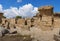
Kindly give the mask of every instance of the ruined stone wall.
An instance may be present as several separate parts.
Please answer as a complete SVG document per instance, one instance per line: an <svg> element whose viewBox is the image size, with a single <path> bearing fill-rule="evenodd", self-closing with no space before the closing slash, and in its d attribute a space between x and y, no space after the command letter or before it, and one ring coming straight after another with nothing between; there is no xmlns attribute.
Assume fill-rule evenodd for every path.
<svg viewBox="0 0 60 41"><path fill-rule="evenodd" d="M17 22L17 24L24 25L25 20L23 19L18 19Z"/></svg>
<svg viewBox="0 0 60 41"><path fill-rule="evenodd" d="M58 28L59 27L60 29L60 17L54 17L54 27Z"/></svg>
<svg viewBox="0 0 60 41"><path fill-rule="evenodd" d="M51 6L43 6L38 9L38 10L42 16L47 15L48 16L49 14L49 16L53 14L53 7Z"/></svg>
<svg viewBox="0 0 60 41"><path fill-rule="evenodd" d="M51 29L52 25L52 19L53 11L53 7L51 6L44 6L38 9L39 13L40 12L41 17L39 18L41 18L40 25L41 23L40 27L45 30L47 30Z"/></svg>
<svg viewBox="0 0 60 41"><path fill-rule="evenodd" d="M19 19L15 20L17 19L3 19L3 22L1 22L5 24L5 27L9 27L11 30L14 29L14 25L16 27L27 29L29 29L31 27L35 27L33 26L38 27L42 29L46 30L50 28L51 28L52 24L52 20L53 8L48 6L44 6L46 7L44 8L45 7L38 9L40 13L35 17L31 18L27 18L23 19L24 18ZM7 23L4 22L7 20ZM9 26L7 26L8 24L9 22ZM41 16L40 17L40 15L41 15ZM18 23L15 23L16 22Z"/></svg>
<svg viewBox="0 0 60 41"><path fill-rule="evenodd" d="M3 13L0 13L0 18L3 18Z"/></svg>
<svg viewBox="0 0 60 41"><path fill-rule="evenodd" d="M40 15L41 15L40 19L41 17L40 25L41 23L40 27L47 30L60 27L60 13L53 13L53 7L51 6L44 6L38 9Z"/></svg>
<svg viewBox="0 0 60 41"><path fill-rule="evenodd" d="M41 22L40 18L36 17L33 17L34 21L31 23L32 25L38 27L36 26L40 26L40 20Z"/></svg>
<svg viewBox="0 0 60 41"><path fill-rule="evenodd" d="M3 16L3 13L0 13L0 24L1 24Z"/></svg>
<svg viewBox="0 0 60 41"><path fill-rule="evenodd" d="M15 19L9 19L10 24L14 25L15 23Z"/></svg>
<svg viewBox="0 0 60 41"><path fill-rule="evenodd" d="M50 16L46 17L48 16L43 16L42 18L41 25L42 29L48 30L51 29L52 25L52 17Z"/></svg>
<svg viewBox="0 0 60 41"><path fill-rule="evenodd" d="M59 18L56 14L56 17L53 13L53 7L51 6L45 6L43 7L42 7L38 9L39 13L35 16L31 18L27 18L23 19L24 18L14 19L10 19L2 18L2 23L0 25L4 26L5 28L9 28L8 27L12 30L17 28L20 27L18 28L29 29L31 27L38 27L42 29L43 30L50 30L56 27L60 27L60 16Z"/></svg>

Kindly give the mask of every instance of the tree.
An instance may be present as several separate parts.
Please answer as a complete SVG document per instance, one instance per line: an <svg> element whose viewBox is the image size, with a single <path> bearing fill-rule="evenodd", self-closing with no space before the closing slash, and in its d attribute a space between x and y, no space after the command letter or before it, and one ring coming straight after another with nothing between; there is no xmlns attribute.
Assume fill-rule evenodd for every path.
<svg viewBox="0 0 60 41"><path fill-rule="evenodd" d="M23 18L20 16L16 16L16 18Z"/></svg>

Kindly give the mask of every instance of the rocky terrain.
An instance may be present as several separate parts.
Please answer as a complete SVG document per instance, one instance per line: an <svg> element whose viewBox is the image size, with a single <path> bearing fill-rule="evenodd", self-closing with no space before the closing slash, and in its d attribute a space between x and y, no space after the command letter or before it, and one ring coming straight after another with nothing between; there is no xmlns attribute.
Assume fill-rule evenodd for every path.
<svg viewBox="0 0 60 41"><path fill-rule="evenodd" d="M30 30L21 29L17 32L20 32L15 34L10 34L8 33L3 36L0 36L0 41L56 41L54 39L54 35L58 35L59 33L60 28L54 28L53 30L45 31L44 31L39 28L33 27L31 28L30 29ZM0 31L0 33L1 33L1 32Z"/></svg>
<svg viewBox="0 0 60 41"><path fill-rule="evenodd" d="M0 41L32 41L32 38L30 36L26 35L8 35L10 34L3 36L5 37L0 37Z"/></svg>

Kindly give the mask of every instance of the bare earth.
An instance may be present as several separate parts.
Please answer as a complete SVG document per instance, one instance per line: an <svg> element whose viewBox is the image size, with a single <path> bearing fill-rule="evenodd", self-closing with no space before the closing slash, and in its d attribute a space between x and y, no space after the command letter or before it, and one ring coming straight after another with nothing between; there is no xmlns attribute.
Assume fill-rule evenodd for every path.
<svg viewBox="0 0 60 41"><path fill-rule="evenodd" d="M33 40L29 37L31 36L27 36L17 35L7 35L3 37L0 37L0 41L31 41Z"/></svg>

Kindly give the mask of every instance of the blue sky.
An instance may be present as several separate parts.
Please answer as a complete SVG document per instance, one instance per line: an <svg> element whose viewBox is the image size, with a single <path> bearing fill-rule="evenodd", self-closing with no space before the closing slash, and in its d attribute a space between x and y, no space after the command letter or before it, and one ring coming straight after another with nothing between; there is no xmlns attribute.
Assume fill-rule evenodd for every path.
<svg viewBox="0 0 60 41"><path fill-rule="evenodd" d="M38 8L41 6L50 5L54 7L54 12L60 12L60 0L0 0L0 12L3 12L4 13L4 17L5 16L8 18L13 18L17 16L28 17L32 17L38 13Z"/></svg>
<svg viewBox="0 0 60 41"><path fill-rule="evenodd" d="M46 5L50 5L54 6L54 11L59 12L60 12L60 0L22 0L21 2L17 2L17 0L0 0L0 4L4 5L3 6L3 9L6 9L12 7L10 6L17 7L22 6L26 4L30 4L29 3L36 7L38 7Z"/></svg>

